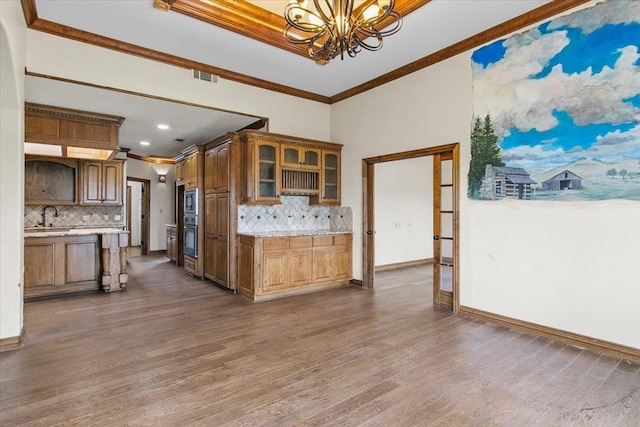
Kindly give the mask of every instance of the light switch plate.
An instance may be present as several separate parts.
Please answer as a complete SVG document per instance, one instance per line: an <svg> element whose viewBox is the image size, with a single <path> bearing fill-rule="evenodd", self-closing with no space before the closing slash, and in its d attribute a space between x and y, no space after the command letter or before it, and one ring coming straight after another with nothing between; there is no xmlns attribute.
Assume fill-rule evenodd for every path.
<svg viewBox="0 0 640 427"><path fill-rule="evenodd" d="M121 216L119 215L114 215L114 220L118 221L121 220Z"/></svg>
<svg viewBox="0 0 640 427"><path fill-rule="evenodd" d="M107 221L109 220L109 215L105 214L104 216L104 220Z"/></svg>

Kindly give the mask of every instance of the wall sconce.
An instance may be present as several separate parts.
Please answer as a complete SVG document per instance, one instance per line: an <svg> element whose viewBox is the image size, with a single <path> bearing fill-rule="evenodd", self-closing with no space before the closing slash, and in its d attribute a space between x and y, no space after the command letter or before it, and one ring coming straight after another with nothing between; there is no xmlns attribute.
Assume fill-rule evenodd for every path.
<svg viewBox="0 0 640 427"><path fill-rule="evenodd" d="M162 183L166 183L166 175L162 174L160 174L159 176L158 174L159 180L159 182Z"/></svg>

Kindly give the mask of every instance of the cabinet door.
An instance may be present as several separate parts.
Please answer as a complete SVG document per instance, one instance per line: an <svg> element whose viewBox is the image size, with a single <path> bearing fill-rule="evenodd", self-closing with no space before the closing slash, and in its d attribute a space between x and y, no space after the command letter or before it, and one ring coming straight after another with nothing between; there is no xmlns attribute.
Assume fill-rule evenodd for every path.
<svg viewBox="0 0 640 427"><path fill-rule="evenodd" d="M102 204L122 205L122 165L119 163L102 163L102 183L101 187L102 193Z"/></svg>
<svg viewBox="0 0 640 427"><path fill-rule="evenodd" d="M205 235L204 262L204 273L207 278L211 280L214 280L216 276L216 241L215 236L211 235Z"/></svg>
<svg viewBox="0 0 640 427"><path fill-rule="evenodd" d="M205 227L204 230L205 234L214 235L216 234L217 206L217 198L215 194L210 194L205 196L205 212L204 223Z"/></svg>
<svg viewBox="0 0 640 427"><path fill-rule="evenodd" d="M350 246L339 246L335 247L333 263L333 280L350 279L352 278L352 251Z"/></svg>
<svg viewBox="0 0 640 427"><path fill-rule="evenodd" d="M310 284L312 280L312 249L301 249L299 250L292 250L289 254L290 276L290 287L304 286Z"/></svg>
<svg viewBox="0 0 640 427"><path fill-rule="evenodd" d="M340 204L341 173L340 156L340 152L330 151L323 151L323 159L321 185L321 203L328 204Z"/></svg>
<svg viewBox="0 0 640 427"><path fill-rule="evenodd" d="M324 248L313 249L313 282L316 283L330 281L332 277L332 269L333 247L328 247Z"/></svg>
<svg viewBox="0 0 640 427"><path fill-rule="evenodd" d="M220 192L224 192L229 190L229 145L228 143L219 147L216 152L215 185L215 189Z"/></svg>
<svg viewBox="0 0 640 427"><path fill-rule="evenodd" d="M281 147L281 166L284 168L298 169L313 170L320 170L320 166L321 150L319 149L283 144Z"/></svg>
<svg viewBox="0 0 640 427"><path fill-rule="evenodd" d="M176 163L176 185L183 185L184 183L185 160L183 160Z"/></svg>
<svg viewBox="0 0 640 427"><path fill-rule="evenodd" d="M254 192L255 196L255 201L266 203L279 203L280 187L280 179L279 175L280 171L279 162L279 144L275 143L261 142L257 142L256 147L257 154L254 168L254 172L256 188Z"/></svg>
<svg viewBox="0 0 640 427"><path fill-rule="evenodd" d="M100 204L102 201L101 187L102 173L102 166L100 162L83 162L82 167L82 202L89 204Z"/></svg>
<svg viewBox="0 0 640 427"><path fill-rule="evenodd" d="M191 189L192 188L197 188L198 184L198 180L199 162L198 153L195 153L188 156L185 160L184 172L185 188Z"/></svg>
<svg viewBox="0 0 640 427"><path fill-rule="evenodd" d="M264 252L263 257L263 270L262 274L263 280L262 287L263 293L285 289L288 287L287 273L288 271L288 261L287 250L282 251Z"/></svg>
<svg viewBox="0 0 640 427"><path fill-rule="evenodd" d="M222 285L227 286L229 281L229 272L228 268L229 260L229 221L230 199L228 193L220 193L216 195L216 221L215 225L216 245L216 267L215 280Z"/></svg>
<svg viewBox="0 0 640 427"><path fill-rule="evenodd" d="M215 148L205 151L204 160L204 187L205 193L211 192L216 189L216 175L216 157Z"/></svg>

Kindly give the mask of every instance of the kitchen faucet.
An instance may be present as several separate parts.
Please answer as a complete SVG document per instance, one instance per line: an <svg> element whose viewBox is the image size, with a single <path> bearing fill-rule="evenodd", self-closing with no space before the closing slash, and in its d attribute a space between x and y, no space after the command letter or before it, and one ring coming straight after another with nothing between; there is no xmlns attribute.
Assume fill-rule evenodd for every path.
<svg viewBox="0 0 640 427"><path fill-rule="evenodd" d="M54 217L58 217L58 212L56 207L51 205L48 205L44 207L42 213L42 223L38 225L41 225L45 227L47 226L46 219L46 212L48 208L53 208L54 210ZM54 224L50 224L51 227Z"/></svg>

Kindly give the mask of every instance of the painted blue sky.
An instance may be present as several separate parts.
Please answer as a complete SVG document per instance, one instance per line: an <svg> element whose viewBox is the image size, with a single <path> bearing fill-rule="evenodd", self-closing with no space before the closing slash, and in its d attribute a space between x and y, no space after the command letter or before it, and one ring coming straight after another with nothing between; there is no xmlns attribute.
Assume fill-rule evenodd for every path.
<svg viewBox="0 0 640 427"><path fill-rule="evenodd" d="M475 51L472 56L474 95L474 115L484 117L487 113L491 114L499 137L503 159L508 165L524 167L531 171L548 169L571 162L581 157L603 160L628 157L640 158L640 0L611 0L543 24L538 27L496 42Z"/></svg>

